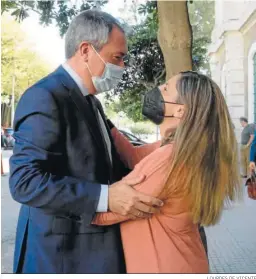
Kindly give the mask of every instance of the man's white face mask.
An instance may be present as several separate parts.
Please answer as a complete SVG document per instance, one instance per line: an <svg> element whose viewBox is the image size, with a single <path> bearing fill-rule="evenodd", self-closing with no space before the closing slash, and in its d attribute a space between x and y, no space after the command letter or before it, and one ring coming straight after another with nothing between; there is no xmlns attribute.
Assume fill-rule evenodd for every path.
<svg viewBox="0 0 256 279"><path fill-rule="evenodd" d="M124 69L125 68L110 63L106 63L92 45L93 49L105 65L105 68L102 75L100 76L93 76L89 67L87 63L87 67L92 77L92 81L97 92L98 93L100 93L108 91L115 88L120 81L123 75Z"/></svg>

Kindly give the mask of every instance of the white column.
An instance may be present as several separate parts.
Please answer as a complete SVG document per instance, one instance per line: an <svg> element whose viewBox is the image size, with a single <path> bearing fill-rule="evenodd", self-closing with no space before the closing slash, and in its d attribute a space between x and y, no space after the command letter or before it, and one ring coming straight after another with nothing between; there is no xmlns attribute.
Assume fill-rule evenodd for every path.
<svg viewBox="0 0 256 279"><path fill-rule="evenodd" d="M221 84L221 71L220 66L218 53L216 52L217 53L212 53L210 54L210 58L209 62L210 64L211 76L214 81L220 86Z"/></svg>
<svg viewBox="0 0 256 279"><path fill-rule="evenodd" d="M226 68L226 74L227 72L226 81L227 85L226 90L226 98L227 104L229 108L232 119L236 128L236 132L238 141L240 141L241 127L239 121L239 117L245 116L245 86L244 63L244 43L242 34L238 31L230 31L225 33L225 42L226 62L225 60Z"/></svg>
<svg viewBox="0 0 256 279"><path fill-rule="evenodd" d="M254 81L254 65L253 67L254 62L253 59L256 52L256 42L254 42L251 47L249 51L248 58L248 117L249 123L252 122L254 122L254 103L256 100L254 100L254 84L256 81Z"/></svg>

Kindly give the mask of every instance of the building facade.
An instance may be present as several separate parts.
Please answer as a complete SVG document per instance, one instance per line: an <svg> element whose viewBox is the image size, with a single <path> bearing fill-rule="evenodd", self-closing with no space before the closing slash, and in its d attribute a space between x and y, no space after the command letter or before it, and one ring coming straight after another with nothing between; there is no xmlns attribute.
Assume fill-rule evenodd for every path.
<svg viewBox="0 0 256 279"><path fill-rule="evenodd" d="M240 139L241 127L238 119L242 116L248 117L250 123L256 122L256 1L252 0L229 1L225 0L216 0L215 5L215 26L212 33L212 42L209 48L210 64L212 77L220 87L226 99L232 119L236 129L237 138Z"/></svg>

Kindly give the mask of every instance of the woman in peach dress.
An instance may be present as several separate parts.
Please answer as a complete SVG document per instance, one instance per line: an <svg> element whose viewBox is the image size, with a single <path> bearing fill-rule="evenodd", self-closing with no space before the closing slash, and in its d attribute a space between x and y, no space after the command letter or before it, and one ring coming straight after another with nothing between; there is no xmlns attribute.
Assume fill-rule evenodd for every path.
<svg viewBox="0 0 256 279"><path fill-rule="evenodd" d="M199 233L198 224L207 225L212 225L217 222L221 214L225 200L233 200L240 187L239 180L237 158L237 144L230 117L224 98L219 88L209 77L193 72L184 72L172 78L164 85L152 90L145 96L143 113L155 123L160 124L160 130L162 138L162 145L150 154L142 149L134 150L120 135L114 127L111 131L119 152L133 171L123 180L144 175L146 180L135 186L136 190L163 200L164 204L159 213L147 218L131 220L129 216L124 216L109 212L96 214L92 224L99 225L109 225L120 223L121 233L126 264L127 273L209 273L207 257Z"/></svg>

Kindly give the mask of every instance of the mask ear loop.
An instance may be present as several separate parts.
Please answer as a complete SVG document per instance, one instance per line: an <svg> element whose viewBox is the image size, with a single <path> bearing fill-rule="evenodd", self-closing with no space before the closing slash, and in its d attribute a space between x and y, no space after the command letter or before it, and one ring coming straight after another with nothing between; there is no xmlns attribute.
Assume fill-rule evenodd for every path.
<svg viewBox="0 0 256 279"><path fill-rule="evenodd" d="M106 63L96 50L92 44L91 43L91 47L92 47L94 51L98 56L104 64L106 67Z"/></svg>
<svg viewBox="0 0 256 279"><path fill-rule="evenodd" d="M96 50L92 44L91 45L91 46L94 51L104 64L106 68L106 63L105 62ZM87 62L86 61L86 65L89 72L91 76L92 77L93 77L92 73Z"/></svg>
<svg viewBox="0 0 256 279"><path fill-rule="evenodd" d="M161 100L162 103L175 104L179 105L183 105L184 104L178 103L165 101ZM174 117L174 113L173 115L169 115L168 117L168 115L164 115L164 117L170 118ZM176 116L175 118L177 118ZM179 119L180 119L180 118L179 117Z"/></svg>
<svg viewBox="0 0 256 279"><path fill-rule="evenodd" d="M161 99L161 102L171 104L183 105L183 104L175 102L162 101Z"/></svg>
<svg viewBox="0 0 256 279"><path fill-rule="evenodd" d="M87 62L85 62L88 70L92 78L92 73L89 67Z"/></svg>

